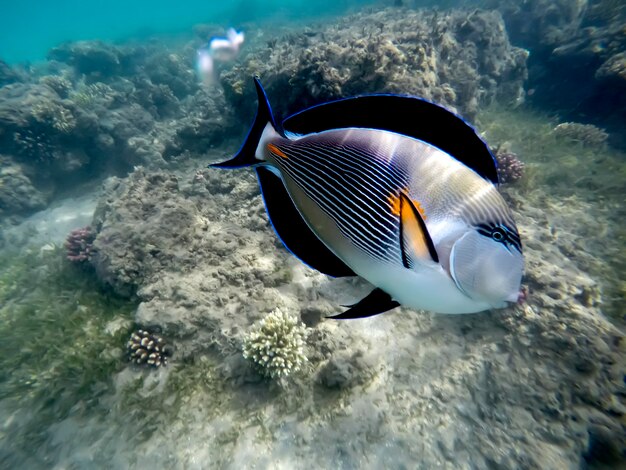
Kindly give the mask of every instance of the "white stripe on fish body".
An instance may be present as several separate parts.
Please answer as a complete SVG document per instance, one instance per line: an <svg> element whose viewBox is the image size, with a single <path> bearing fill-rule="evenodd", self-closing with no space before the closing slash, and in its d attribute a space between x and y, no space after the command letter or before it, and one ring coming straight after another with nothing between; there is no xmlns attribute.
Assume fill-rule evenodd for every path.
<svg viewBox="0 0 626 470"><path fill-rule="evenodd" d="M472 299L460 291L448 271L448 260L452 244L465 231L472 220L487 217L494 211L512 221L508 210L494 186L467 167L436 147L421 141L389 131L357 128L331 130L290 139L282 138L268 123L256 151L256 157L277 168L291 197L307 224L326 246L359 275L391 295L393 299L408 307L431 310L443 313L470 313L503 306ZM429 263L408 269L403 265L401 252L399 218L391 212L389 197L408 190L408 197L418 203L427 229L443 264ZM278 154L268 151L268 144L273 145Z"/></svg>

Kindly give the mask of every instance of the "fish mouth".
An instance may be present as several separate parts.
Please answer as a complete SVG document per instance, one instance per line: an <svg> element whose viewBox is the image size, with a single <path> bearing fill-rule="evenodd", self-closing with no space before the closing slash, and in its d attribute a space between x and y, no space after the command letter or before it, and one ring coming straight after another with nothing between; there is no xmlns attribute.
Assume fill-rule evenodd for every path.
<svg viewBox="0 0 626 470"><path fill-rule="evenodd" d="M522 305L527 302L529 295L529 291L527 287L526 286L522 286L517 294L513 295L508 299L507 300L512 303L515 303L519 305Z"/></svg>

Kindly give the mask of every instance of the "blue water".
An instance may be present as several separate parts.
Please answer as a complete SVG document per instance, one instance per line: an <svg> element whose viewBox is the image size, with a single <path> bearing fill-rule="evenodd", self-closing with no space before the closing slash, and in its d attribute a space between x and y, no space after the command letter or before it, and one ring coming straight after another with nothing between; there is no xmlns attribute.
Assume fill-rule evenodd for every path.
<svg viewBox="0 0 626 470"><path fill-rule="evenodd" d="M323 0L319 1L293 0L288 2L277 0L192 1L174 2L167 0L110 1L98 0L89 1L73 0L62 0L53 2L37 0L26 2L12 2L0 7L0 59L10 63L32 62L45 59L48 50L63 41L88 39L121 40L130 37L143 37L155 34L189 33L194 25L204 23L238 27L245 22L268 20L299 19L326 14L336 14L358 4L374 3L370 1L344 0Z"/></svg>

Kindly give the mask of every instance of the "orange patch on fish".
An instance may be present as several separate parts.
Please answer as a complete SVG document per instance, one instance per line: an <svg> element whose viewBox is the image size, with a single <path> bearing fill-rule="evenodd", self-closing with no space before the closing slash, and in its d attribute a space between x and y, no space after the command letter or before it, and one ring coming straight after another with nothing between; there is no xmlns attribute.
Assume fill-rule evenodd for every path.
<svg viewBox="0 0 626 470"><path fill-rule="evenodd" d="M399 194L391 194L387 200L390 206L390 210L392 214L396 216L400 216L401 209L400 198ZM414 199L411 199L423 220L426 220L427 217L425 211L420 202ZM400 192L408 196L408 190L405 189Z"/></svg>
<svg viewBox="0 0 626 470"><path fill-rule="evenodd" d="M271 153L278 156L286 159L288 156L281 150L275 145L271 143L267 144L267 147Z"/></svg>

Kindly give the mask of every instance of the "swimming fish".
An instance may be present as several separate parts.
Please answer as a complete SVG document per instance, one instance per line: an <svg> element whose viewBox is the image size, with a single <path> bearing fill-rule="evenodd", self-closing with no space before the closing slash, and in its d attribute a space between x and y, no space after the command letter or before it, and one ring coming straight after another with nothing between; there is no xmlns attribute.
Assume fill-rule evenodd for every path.
<svg viewBox="0 0 626 470"><path fill-rule="evenodd" d="M359 275L376 287L371 293L344 312L331 318L360 318L378 314L400 306L451 314L471 313L505 306L518 300L524 266L521 241L511 211L499 192L496 161L485 143L464 120L441 107L416 97L393 95L365 95L321 104L292 115L277 126L260 80L254 77L259 106L254 122L239 152L230 160L208 166L218 168L253 167L256 171L267 211L275 231L289 250L309 266L334 277Z"/></svg>
<svg viewBox="0 0 626 470"><path fill-rule="evenodd" d="M226 33L226 37L214 37L210 39L208 43L197 51L197 69L206 84L214 83L216 79L215 63L232 61L237 57L244 42L245 36L243 31L238 31L233 28L229 28Z"/></svg>

